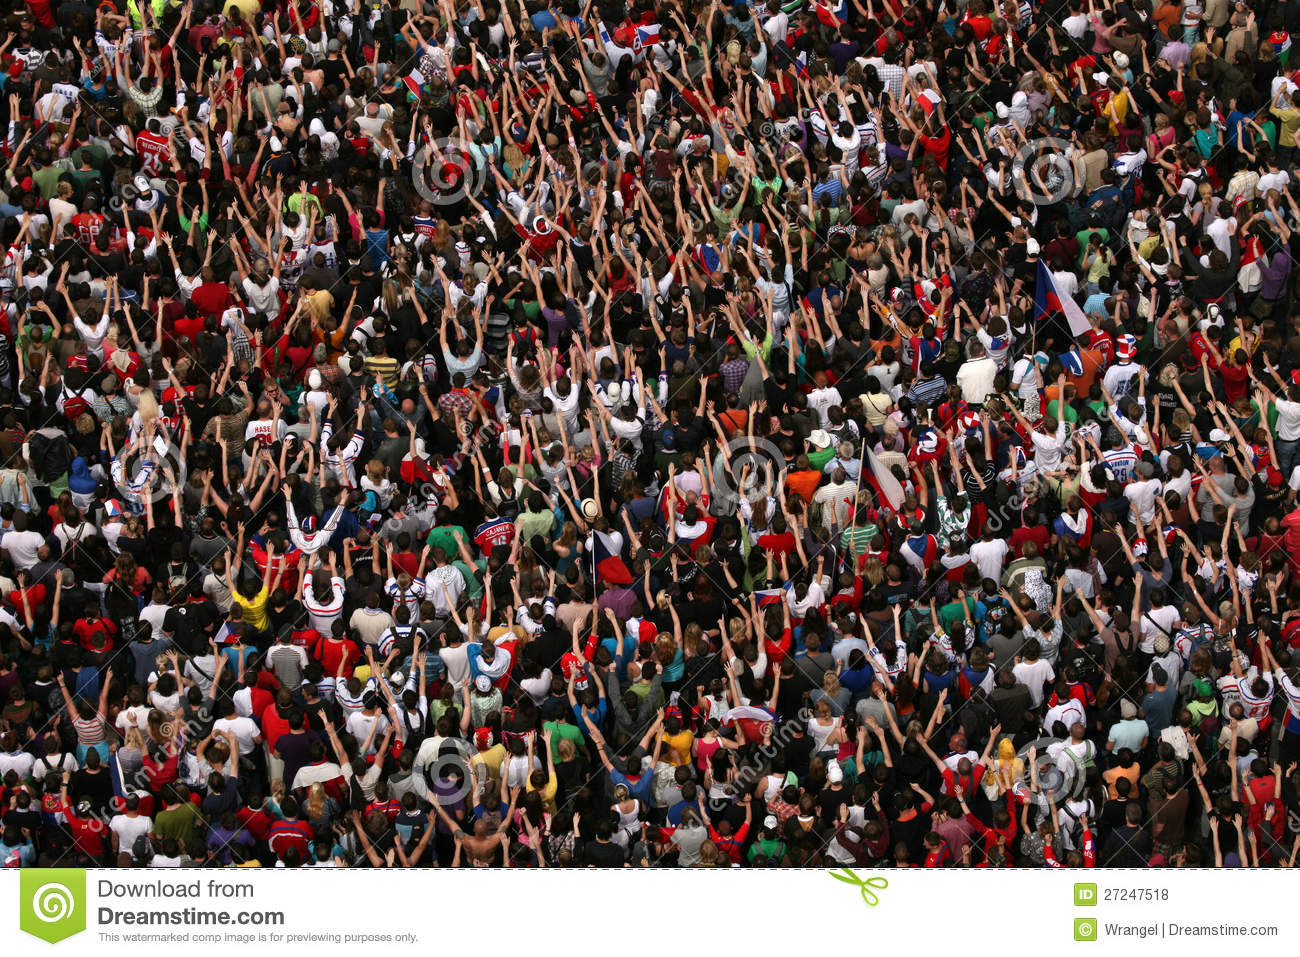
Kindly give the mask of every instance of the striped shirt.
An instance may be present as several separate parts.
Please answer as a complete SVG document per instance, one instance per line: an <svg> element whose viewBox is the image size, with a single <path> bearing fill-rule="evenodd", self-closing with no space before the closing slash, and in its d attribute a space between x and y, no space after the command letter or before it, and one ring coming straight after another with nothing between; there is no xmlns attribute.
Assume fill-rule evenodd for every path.
<svg viewBox="0 0 1300 957"><path fill-rule="evenodd" d="M406 590L401 589L395 578L389 578L385 584L385 592L394 602L394 612L399 604L405 604L411 612L412 618L418 618L420 603L426 595L426 586L423 579L412 579L410 586Z"/></svg>
<svg viewBox="0 0 1300 957"><path fill-rule="evenodd" d="M1257 696L1250 690L1256 675L1248 673L1237 680L1237 691L1240 696L1241 703L1246 710L1247 717L1258 719L1263 718L1268 715L1270 707L1275 691L1272 681L1268 675L1261 675L1268 685L1266 693L1261 696Z"/></svg>
<svg viewBox="0 0 1300 957"><path fill-rule="evenodd" d="M1125 448L1112 450L1103 453L1103 459L1116 481L1122 484L1127 483L1131 477L1139 459L1138 452L1130 446Z"/></svg>
<svg viewBox="0 0 1300 957"><path fill-rule="evenodd" d="M1289 677L1283 669L1275 669L1274 675L1277 684L1286 696L1288 701L1288 724L1293 725L1300 721L1300 688ZM1288 727L1289 731L1294 729Z"/></svg>
<svg viewBox="0 0 1300 957"><path fill-rule="evenodd" d="M308 614L311 627L323 635L330 635L332 622L341 614L344 603L345 586L343 578L337 576L330 579L330 593L324 601L317 599L310 576L302 584L302 600Z"/></svg>
<svg viewBox="0 0 1300 957"><path fill-rule="evenodd" d="M426 639L423 643L427 646L427 635L415 625L395 625L384 631L380 637L377 648L380 654L387 657L397 640L418 635Z"/></svg>
<svg viewBox="0 0 1300 957"><path fill-rule="evenodd" d="M941 547L946 548L953 542L962 542L966 536L966 530L971 517L971 511L969 504L965 511L961 513L956 512L952 507L948 498L940 496L937 500L939 520L939 527L936 537Z"/></svg>
<svg viewBox="0 0 1300 957"><path fill-rule="evenodd" d="M332 474L346 487L354 489L357 485L355 464L360 455L364 441L363 433L357 429L349 442L336 452L329 448L329 441L333 434L333 423L327 420L322 429L321 436L322 458Z"/></svg>
<svg viewBox="0 0 1300 957"><path fill-rule="evenodd" d="M103 717L98 714L92 718L84 719L79 717L74 719L73 724L76 732L78 744L84 746L92 746L104 742L106 738L106 723Z"/></svg>
<svg viewBox="0 0 1300 957"><path fill-rule="evenodd" d="M946 392L947 384L944 378L939 375L928 379L917 378L908 390L907 396L916 407L932 407Z"/></svg>
<svg viewBox="0 0 1300 957"><path fill-rule="evenodd" d="M359 694L353 696L348 689L348 680L341 677L335 679L335 689L334 698L346 716L362 711L365 693L377 690L377 684L373 677L367 680Z"/></svg>

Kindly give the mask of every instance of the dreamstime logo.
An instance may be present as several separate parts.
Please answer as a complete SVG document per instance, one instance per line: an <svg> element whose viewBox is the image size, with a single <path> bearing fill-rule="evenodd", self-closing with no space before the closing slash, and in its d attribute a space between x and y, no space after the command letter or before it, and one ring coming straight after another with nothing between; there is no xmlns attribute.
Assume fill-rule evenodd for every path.
<svg viewBox="0 0 1300 957"><path fill-rule="evenodd" d="M468 197L479 195L484 188L488 174L487 167L480 152L459 138L442 137L418 149L412 161L412 182L418 194L436 206L450 206L460 203Z"/></svg>
<svg viewBox="0 0 1300 957"><path fill-rule="evenodd" d="M85 872L77 869L34 869L21 870L19 883L20 901L19 925L21 930L50 943L56 943L84 930L86 926L85 898L86 894Z"/></svg>
<svg viewBox="0 0 1300 957"><path fill-rule="evenodd" d="M1013 158L1013 173L1021 179L1030 198L1035 205L1044 206L1053 205L1070 199L1078 192L1079 185L1070 156L1074 148L1069 141L1056 137L1043 137L1029 140L1022 145Z"/></svg>
<svg viewBox="0 0 1300 957"><path fill-rule="evenodd" d="M64 920L73 914L76 905L72 892L64 884L51 882L43 885L36 890L32 897L32 907L36 917L44 923L54 923Z"/></svg>
<svg viewBox="0 0 1300 957"><path fill-rule="evenodd" d="M736 498L744 498L751 501L776 495L784 481L787 468L784 456L778 447L769 440L761 438L737 438L727 444L727 454L715 457L712 476L714 489Z"/></svg>

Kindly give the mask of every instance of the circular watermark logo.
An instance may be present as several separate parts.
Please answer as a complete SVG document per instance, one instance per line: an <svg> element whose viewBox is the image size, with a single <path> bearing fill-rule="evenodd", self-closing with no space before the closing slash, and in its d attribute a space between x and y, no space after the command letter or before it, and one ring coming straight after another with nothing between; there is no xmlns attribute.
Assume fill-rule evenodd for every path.
<svg viewBox="0 0 1300 957"><path fill-rule="evenodd" d="M412 181L417 193L436 206L453 206L472 196L478 196L483 189L489 174L481 152L463 140L453 137L443 137L421 147L414 156L412 162Z"/></svg>
<svg viewBox="0 0 1300 957"><path fill-rule="evenodd" d="M425 781L442 803L454 803L470 797L473 787L473 777L468 759L458 751L438 755L424 768Z"/></svg>
<svg viewBox="0 0 1300 957"><path fill-rule="evenodd" d="M765 438L736 438L726 445L726 454L720 454L714 458L712 480L714 491L752 501L777 495L785 478L787 467L784 456L775 444Z"/></svg>
<svg viewBox="0 0 1300 957"><path fill-rule="evenodd" d="M1086 762L1073 751L1070 741L1052 737L1042 737L1023 746L1017 755L1023 763L1025 769L1019 781L1028 789L1033 782L1035 770L1039 791L1032 794L1032 798L1043 810L1047 810L1049 795L1057 808L1082 796L1086 784L1085 777Z"/></svg>
<svg viewBox="0 0 1300 957"><path fill-rule="evenodd" d="M136 442L121 462L121 470L113 469L114 482L119 493L125 500L158 503L168 500L174 492L184 486L187 476L185 456L174 443L156 437L153 443Z"/></svg>
<svg viewBox="0 0 1300 957"><path fill-rule="evenodd" d="M76 905L74 896L68 887L61 883L51 882L40 886L32 895L32 910L37 919L45 923L55 923L65 920L74 913Z"/></svg>
<svg viewBox="0 0 1300 957"><path fill-rule="evenodd" d="M1040 206L1054 205L1069 199L1077 193L1080 187L1071 158L1074 148L1069 141L1056 137L1041 137L1026 141L1016 152L1012 165L1013 172L1023 183L1032 202Z"/></svg>

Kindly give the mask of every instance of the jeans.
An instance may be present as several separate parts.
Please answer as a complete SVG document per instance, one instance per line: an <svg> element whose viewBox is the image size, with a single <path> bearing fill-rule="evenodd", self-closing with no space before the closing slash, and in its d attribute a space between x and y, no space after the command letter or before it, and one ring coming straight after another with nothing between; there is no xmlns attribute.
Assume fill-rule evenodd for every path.
<svg viewBox="0 0 1300 957"><path fill-rule="evenodd" d="M1297 464L1300 464L1300 439L1295 440L1278 440L1275 445L1280 468L1284 482L1289 482L1292 472Z"/></svg>

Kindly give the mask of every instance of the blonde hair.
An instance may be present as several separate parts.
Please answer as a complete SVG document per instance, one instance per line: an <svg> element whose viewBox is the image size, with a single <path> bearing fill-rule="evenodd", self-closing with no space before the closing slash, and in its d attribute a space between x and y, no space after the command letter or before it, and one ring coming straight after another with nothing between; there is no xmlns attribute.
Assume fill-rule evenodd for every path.
<svg viewBox="0 0 1300 957"><path fill-rule="evenodd" d="M309 819L319 818L325 809L326 793L323 786L320 782L315 782L310 787L306 803L306 812Z"/></svg>
<svg viewBox="0 0 1300 957"><path fill-rule="evenodd" d="M157 400L152 390L145 388L139 393L138 410L142 424L147 424L159 418L160 410Z"/></svg>

